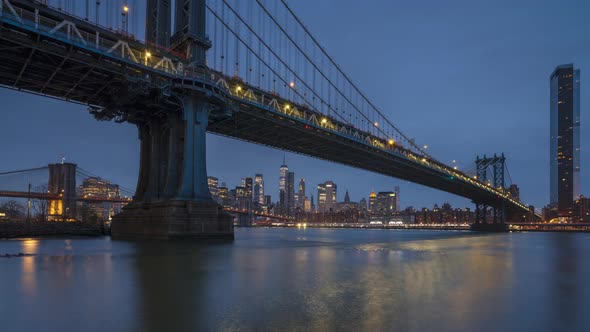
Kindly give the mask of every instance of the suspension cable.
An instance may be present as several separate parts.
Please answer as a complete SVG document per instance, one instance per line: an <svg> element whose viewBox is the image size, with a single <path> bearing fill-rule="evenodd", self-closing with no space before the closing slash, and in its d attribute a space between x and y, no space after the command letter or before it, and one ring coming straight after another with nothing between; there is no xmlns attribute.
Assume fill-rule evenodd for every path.
<svg viewBox="0 0 590 332"><path fill-rule="evenodd" d="M340 67L326 51L319 43L317 40L292 10L285 0L280 0L281 2L289 12L292 16L303 29L311 39L322 52L336 68L340 73L356 91L381 117L403 137L407 142L413 146L424 155L432 159L422 148L411 140L400 130L383 115L379 110L351 80L348 75L345 74Z"/></svg>

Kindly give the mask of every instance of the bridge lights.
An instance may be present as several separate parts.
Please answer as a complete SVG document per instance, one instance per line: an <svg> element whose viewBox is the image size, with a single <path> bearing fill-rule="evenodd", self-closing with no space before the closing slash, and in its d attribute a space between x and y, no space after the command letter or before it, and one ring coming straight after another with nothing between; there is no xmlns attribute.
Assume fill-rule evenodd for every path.
<svg viewBox="0 0 590 332"><path fill-rule="evenodd" d="M146 51L145 56L145 64L147 67L149 63L149 59L151 58L151 53L148 51Z"/></svg>
<svg viewBox="0 0 590 332"><path fill-rule="evenodd" d="M293 88L295 87L295 83L294 82L290 82L289 85L292 89Z"/></svg>
<svg viewBox="0 0 590 332"><path fill-rule="evenodd" d="M377 127L379 126L378 122L374 122L374 126Z"/></svg>
<svg viewBox="0 0 590 332"><path fill-rule="evenodd" d="M428 149L428 145L424 145L424 149Z"/></svg>
<svg viewBox="0 0 590 332"><path fill-rule="evenodd" d="M241 86L237 86L236 89L236 93L239 93L242 89L242 87Z"/></svg>
<svg viewBox="0 0 590 332"><path fill-rule="evenodd" d="M323 124L325 124L329 121L325 118L322 118L321 123Z"/></svg>
<svg viewBox="0 0 590 332"><path fill-rule="evenodd" d="M396 142L392 139L389 139L388 143L390 143L388 144L393 146L395 143Z"/></svg>

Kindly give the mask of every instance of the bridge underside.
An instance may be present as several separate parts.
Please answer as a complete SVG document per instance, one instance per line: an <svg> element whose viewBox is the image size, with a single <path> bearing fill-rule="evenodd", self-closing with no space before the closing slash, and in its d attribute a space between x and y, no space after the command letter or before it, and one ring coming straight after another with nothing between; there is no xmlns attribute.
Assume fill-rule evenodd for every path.
<svg viewBox="0 0 590 332"><path fill-rule="evenodd" d="M444 175L404 158L330 132L313 127L287 117L236 101L236 107L241 111L233 113L232 117L224 120L209 123L208 131L220 135L282 149L309 156L397 178L437 189L470 199L474 202L482 202L489 206L494 206L505 209L506 221L521 221L530 217L517 207L509 206L503 206L503 199L473 186L467 186L452 177Z"/></svg>

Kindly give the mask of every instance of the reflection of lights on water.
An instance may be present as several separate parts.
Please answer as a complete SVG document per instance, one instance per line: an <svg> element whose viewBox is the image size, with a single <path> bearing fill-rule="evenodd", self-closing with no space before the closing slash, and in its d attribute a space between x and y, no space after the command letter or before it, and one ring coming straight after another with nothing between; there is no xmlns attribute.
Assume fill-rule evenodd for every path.
<svg viewBox="0 0 590 332"><path fill-rule="evenodd" d="M69 250L68 251L72 250L71 240L67 239L69 240L65 240L65 250Z"/></svg>
<svg viewBox="0 0 590 332"><path fill-rule="evenodd" d="M35 239L27 239L21 242L22 252L26 254L34 254L38 253L38 249L40 242L39 240Z"/></svg>
<svg viewBox="0 0 590 332"><path fill-rule="evenodd" d="M32 256L25 256L21 258L22 262L21 269L22 269L21 278L22 287L28 295L33 295L36 289L36 268L35 264L36 257ZM21 249L23 253L28 254L37 254L40 242L39 240L35 239L28 239L21 242Z"/></svg>

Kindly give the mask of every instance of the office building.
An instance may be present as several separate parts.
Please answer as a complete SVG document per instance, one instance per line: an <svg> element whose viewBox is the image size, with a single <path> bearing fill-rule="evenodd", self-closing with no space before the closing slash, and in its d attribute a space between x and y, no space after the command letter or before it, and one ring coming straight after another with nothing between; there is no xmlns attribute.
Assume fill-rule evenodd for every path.
<svg viewBox="0 0 590 332"><path fill-rule="evenodd" d="M255 174L254 183L253 193L254 197L253 196L254 202L255 202L260 205L264 205L264 184L263 175L261 174Z"/></svg>
<svg viewBox="0 0 590 332"><path fill-rule="evenodd" d="M550 79L550 205L556 210L559 217L572 217L574 213L574 203L579 197L580 148L580 71L575 69L572 64L558 66L553 72Z"/></svg>
<svg viewBox="0 0 590 332"><path fill-rule="evenodd" d="M321 213L335 211L336 207L337 197L337 186L331 181L327 181L318 185L318 212L323 212Z"/></svg>
<svg viewBox="0 0 590 332"><path fill-rule="evenodd" d="M287 175L287 184L286 193L287 207L289 212L294 210L295 204L295 176L294 172L288 172Z"/></svg>
<svg viewBox="0 0 590 332"><path fill-rule="evenodd" d="M298 189L298 200L297 204L299 207L304 208L305 204L305 198L306 200L305 193L305 179L301 178L303 179L300 179Z"/></svg>
<svg viewBox="0 0 590 332"><path fill-rule="evenodd" d="M208 176L208 185L210 193L213 198L216 198L218 195L218 178L210 176Z"/></svg>

